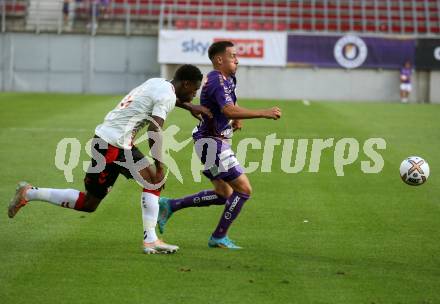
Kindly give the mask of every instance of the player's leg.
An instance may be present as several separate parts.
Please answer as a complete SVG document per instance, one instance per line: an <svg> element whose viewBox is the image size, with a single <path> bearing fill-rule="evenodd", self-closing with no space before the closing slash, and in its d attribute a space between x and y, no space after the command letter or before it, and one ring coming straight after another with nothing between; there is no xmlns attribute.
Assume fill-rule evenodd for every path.
<svg viewBox="0 0 440 304"><path fill-rule="evenodd" d="M407 102L409 98L409 96L410 95L412 88L412 86L409 82L407 85L406 83L405 98Z"/></svg>
<svg viewBox="0 0 440 304"><path fill-rule="evenodd" d="M174 199L170 199L165 197L160 197L159 202L159 209L158 224L160 233L164 233L166 223L172 215L174 213L182 209L192 207L207 207L213 205L224 205L226 202L226 198L232 194L233 190L227 183L222 180L211 180L214 186L214 190L204 190L194 194L181 198Z"/></svg>
<svg viewBox="0 0 440 304"><path fill-rule="evenodd" d="M160 194L160 189L156 190L148 189L144 188L141 195L141 205L143 228L143 248L145 254L170 253L176 252L179 248L178 246L167 244L158 238L155 229L157 222L159 210L159 206L158 202ZM147 166L140 170L138 178L141 178L149 184L154 184L154 178L155 174L150 166ZM133 160L136 163L145 159L143 154L134 146L131 151ZM119 172L128 178L136 178L131 173L129 169L125 168Z"/></svg>
<svg viewBox="0 0 440 304"><path fill-rule="evenodd" d="M402 83L400 85L400 99L403 104L405 101L406 96L405 98L406 93L405 90L405 85L406 84Z"/></svg>
<svg viewBox="0 0 440 304"><path fill-rule="evenodd" d="M101 201L107 194L114 184L119 174L119 167L113 163L119 155L119 151L116 147L108 146L102 149L96 141L92 152L93 154L90 167L84 179L84 183L86 191L84 192L74 189L60 189L36 187L24 182L20 182L17 187L16 193L11 202L8 209L8 217L13 218L19 210L29 202L34 201L40 201L47 202L54 205L79 211L90 212L95 211ZM100 172L92 172L90 169L97 167L98 154L105 159L105 164L104 169Z"/></svg>
<svg viewBox="0 0 440 304"><path fill-rule="evenodd" d="M406 103L408 100L409 95L411 88L411 84L403 83L402 83L400 87L400 92L401 102Z"/></svg>
<svg viewBox="0 0 440 304"><path fill-rule="evenodd" d="M233 192L227 200L224 210L221 216L220 220L209 241L208 244L211 247L217 247L233 249L237 249L241 248L237 246L228 238L227 234L230 227L234 221L238 216L242 208L245 203L250 197L252 190L249 180L244 173L234 179L227 182L233 190Z"/></svg>
<svg viewBox="0 0 440 304"><path fill-rule="evenodd" d="M8 217L13 218L19 210L29 202L34 201L42 201L50 203L57 206L78 210L80 210L86 205L86 198L90 203L96 204L96 200L86 195L86 193L73 189L59 189L35 187L26 182L20 182L17 187L16 192L9 205L8 212Z"/></svg>
<svg viewBox="0 0 440 304"><path fill-rule="evenodd" d="M214 190L203 190L199 192L182 198L172 199L168 199L168 203L172 212L176 212L179 210L190 207L205 207L213 205L224 205L230 191L232 194L232 188L227 184L223 181L219 180L214 183Z"/></svg>
<svg viewBox="0 0 440 304"><path fill-rule="evenodd" d="M229 185L222 180L222 176L228 173L223 170L219 170L218 166L221 155L223 151L230 152L230 156L233 156L233 152L230 149L230 145L220 140L210 139L201 139L196 141L195 146L196 153L205 167L203 174L214 183L214 190L205 190L182 198L172 199L161 197L159 201L160 208L158 221L159 227L159 231L163 234L165 225L168 220L173 213L181 209L191 207L204 207L212 205L224 205L228 196L233 192ZM207 164L209 158L208 153L214 156L211 163Z"/></svg>
<svg viewBox="0 0 440 304"><path fill-rule="evenodd" d="M224 205L228 196L232 193L232 188L228 184L221 180L213 180L214 190L203 190L197 193L181 198L173 199L161 198L161 201L166 202L171 212L173 213L185 208L194 207L207 207L213 205Z"/></svg>
<svg viewBox="0 0 440 304"><path fill-rule="evenodd" d="M102 200L107 194L117 179L118 173L115 171L107 167L102 173L87 173L84 181L86 191L82 192L75 189L65 189L45 188L33 186L26 182L21 182L18 184L15 196L11 200L8 210L8 217L13 218L19 210L29 202L38 201L46 202L60 207L72 209L85 212L94 212L97 208Z"/></svg>
<svg viewBox="0 0 440 304"><path fill-rule="evenodd" d="M32 187L26 192L25 196L28 201L42 201L50 203L57 206L73 209L78 211L91 212L95 211L102 199L86 191L85 192L81 192L75 189L60 189L46 188Z"/></svg>

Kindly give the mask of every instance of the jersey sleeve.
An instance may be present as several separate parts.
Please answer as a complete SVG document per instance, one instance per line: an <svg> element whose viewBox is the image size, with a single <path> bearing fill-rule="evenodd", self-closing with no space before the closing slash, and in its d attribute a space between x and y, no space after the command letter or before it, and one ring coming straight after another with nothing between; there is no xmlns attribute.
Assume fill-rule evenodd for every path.
<svg viewBox="0 0 440 304"><path fill-rule="evenodd" d="M153 107L152 114L152 116L156 116L161 118L166 121L166 118L170 111L174 108L176 100L177 99L173 96L165 96L157 101Z"/></svg>
<svg viewBox="0 0 440 304"><path fill-rule="evenodd" d="M231 103L233 104L233 100L231 94L229 90L225 85L220 82L219 82L216 87L213 94L213 98L222 110L222 108Z"/></svg>

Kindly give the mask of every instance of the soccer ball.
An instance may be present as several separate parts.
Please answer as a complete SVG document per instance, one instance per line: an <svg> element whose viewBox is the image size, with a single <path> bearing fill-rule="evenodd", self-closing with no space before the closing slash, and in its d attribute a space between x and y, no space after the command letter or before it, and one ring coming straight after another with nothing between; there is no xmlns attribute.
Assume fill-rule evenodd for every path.
<svg viewBox="0 0 440 304"><path fill-rule="evenodd" d="M428 163L422 158L417 156L411 156L401 162L400 169L400 174L401 178L406 184L414 186L422 185L428 179L430 171Z"/></svg>

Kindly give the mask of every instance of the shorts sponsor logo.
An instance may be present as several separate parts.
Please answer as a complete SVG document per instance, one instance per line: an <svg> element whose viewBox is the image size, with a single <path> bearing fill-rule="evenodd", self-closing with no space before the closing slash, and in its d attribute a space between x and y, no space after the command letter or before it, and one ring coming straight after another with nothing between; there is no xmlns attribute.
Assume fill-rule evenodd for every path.
<svg viewBox="0 0 440 304"><path fill-rule="evenodd" d="M234 45L237 52L237 56L243 58L264 58L264 39L242 39L220 38L215 38L213 42L227 40L231 41Z"/></svg>
<svg viewBox="0 0 440 304"><path fill-rule="evenodd" d="M356 36L350 35L346 35L339 39L336 43L334 49L334 56L339 65L345 68L350 69L356 68L360 66L364 63L366 59L368 54L368 50L366 45L364 41L360 38Z"/></svg>

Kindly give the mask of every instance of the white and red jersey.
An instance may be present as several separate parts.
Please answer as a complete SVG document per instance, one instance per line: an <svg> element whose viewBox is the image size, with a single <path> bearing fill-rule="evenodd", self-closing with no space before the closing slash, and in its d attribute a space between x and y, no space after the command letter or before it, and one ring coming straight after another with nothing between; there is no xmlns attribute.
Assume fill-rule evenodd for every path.
<svg viewBox="0 0 440 304"><path fill-rule="evenodd" d="M110 144L117 147L125 149L131 149L133 140L139 130L151 121L153 116L157 116L165 120L169 112L175 107L176 97L173 84L162 78L152 78L142 84L134 89L127 95L122 100L116 107L106 115L104 122L96 127L95 134Z"/></svg>

